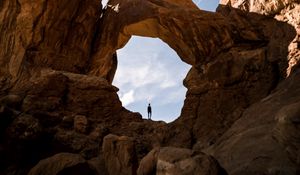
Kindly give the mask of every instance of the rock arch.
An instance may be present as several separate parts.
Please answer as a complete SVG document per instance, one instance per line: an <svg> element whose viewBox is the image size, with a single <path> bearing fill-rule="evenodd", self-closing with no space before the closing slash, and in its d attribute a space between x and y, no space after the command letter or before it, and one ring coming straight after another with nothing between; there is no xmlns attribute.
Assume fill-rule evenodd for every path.
<svg viewBox="0 0 300 175"><path fill-rule="evenodd" d="M165 1L151 0L110 0L108 6L103 14L102 20L99 31L102 34L96 40L95 48L96 52L93 53L89 74L104 77L111 83L115 73L117 61L114 55L115 51L123 47L128 41L132 35L151 37L156 37L161 39L174 49L184 62L196 66L203 62L207 61L223 50L229 48L233 45L233 41L231 37L231 27L224 17L217 13L213 13L200 10L191 0L187 1L169 0Z"/></svg>

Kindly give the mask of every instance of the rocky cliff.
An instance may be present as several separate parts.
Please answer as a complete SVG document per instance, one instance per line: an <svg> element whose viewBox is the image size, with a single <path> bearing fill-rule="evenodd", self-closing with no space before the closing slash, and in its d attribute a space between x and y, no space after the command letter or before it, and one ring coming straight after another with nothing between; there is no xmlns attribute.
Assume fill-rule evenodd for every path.
<svg viewBox="0 0 300 175"><path fill-rule="evenodd" d="M300 160L299 106L300 98L299 74L300 42L300 2L296 0L265 1L261 0L221 0L216 13L199 10L191 0L110 0L107 6L102 8L100 1L93 0L53 1L45 0L1 0L0 5L0 156L0 174L30 175L41 174L125 174L160 174L236 174L299 174ZM158 122L143 120L139 114L130 112L123 107L116 93L119 89L111 85L117 66L116 50L126 45L132 35L160 38L178 53L182 60L192 66L183 83L188 89L180 117L172 123Z"/></svg>

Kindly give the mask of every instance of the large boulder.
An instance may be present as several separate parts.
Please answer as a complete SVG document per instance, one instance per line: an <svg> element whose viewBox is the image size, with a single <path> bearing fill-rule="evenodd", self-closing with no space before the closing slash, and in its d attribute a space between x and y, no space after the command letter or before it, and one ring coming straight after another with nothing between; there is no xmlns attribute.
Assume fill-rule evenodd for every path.
<svg viewBox="0 0 300 175"><path fill-rule="evenodd" d="M300 123L300 103L298 100L297 102L285 105L279 110L275 117L275 119L277 123L275 129L274 135L278 140L284 147L290 159L292 159L299 168L300 166L300 129L299 131Z"/></svg>
<svg viewBox="0 0 300 175"><path fill-rule="evenodd" d="M165 147L160 149L157 160L156 175L166 175L170 174L175 175L200 175L198 174L205 175L225 175L227 174L214 158L203 153L193 151L188 149L169 147Z"/></svg>
<svg viewBox="0 0 300 175"><path fill-rule="evenodd" d="M242 117L233 124L231 128L220 137L215 144L206 150L206 152L214 156L227 171L230 174L234 175L267 174L271 175L280 174L286 174L295 175L299 174L299 129L297 129L299 124L299 119L300 83L296 83L300 81L300 72L299 70L279 85L273 93L250 107L243 113Z"/></svg>
<svg viewBox="0 0 300 175"><path fill-rule="evenodd" d="M161 148L157 147L150 151L140 162L139 167L137 171L137 175L155 175L156 173L156 168L158 156L160 149Z"/></svg>
<svg viewBox="0 0 300 175"><path fill-rule="evenodd" d="M110 175L134 175L136 174L137 166L137 157L135 151L135 146L134 141L132 138L124 136L119 136L121 137L114 135L110 134L106 136L105 135L103 142L102 150L105 162L106 167Z"/></svg>
<svg viewBox="0 0 300 175"><path fill-rule="evenodd" d="M105 117L113 115L121 111L122 107L117 95L117 88L109 84L105 79L97 77L71 73L62 71L57 71L49 69L42 69L36 76L32 76L26 83L18 84L13 90L20 92L26 91L27 92L23 101L22 110L34 113L38 111L47 112L57 111L62 115L79 114L92 117L95 119L102 119Z"/></svg>
<svg viewBox="0 0 300 175"><path fill-rule="evenodd" d="M84 158L77 154L67 153L60 153L50 157L42 160L29 171L28 175L83 175L81 174L90 175L96 175L96 172L90 168L88 164Z"/></svg>

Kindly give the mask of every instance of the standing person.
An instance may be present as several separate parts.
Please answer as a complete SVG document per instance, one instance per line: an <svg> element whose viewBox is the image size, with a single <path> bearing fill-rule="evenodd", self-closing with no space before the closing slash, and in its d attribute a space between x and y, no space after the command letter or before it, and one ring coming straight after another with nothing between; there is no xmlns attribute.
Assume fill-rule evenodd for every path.
<svg viewBox="0 0 300 175"><path fill-rule="evenodd" d="M152 120L151 119L152 111L150 103L149 104L147 109L148 113L148 119Z"/></svg>

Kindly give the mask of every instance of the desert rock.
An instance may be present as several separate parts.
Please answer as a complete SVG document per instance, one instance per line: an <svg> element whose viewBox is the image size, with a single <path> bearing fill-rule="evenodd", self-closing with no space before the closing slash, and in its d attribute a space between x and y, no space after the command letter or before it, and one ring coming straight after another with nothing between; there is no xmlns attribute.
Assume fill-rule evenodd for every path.
<svg viewBox="0 0 300 175"><path fill-rule="evenodd" d="M160 149L158 156L157 163L157 169L156 174L159 175L166 175L170 174L177 175L194 175L198 174L209 175L226 175L227 173L220 167L218 163L214 158L204 154L205 153L198 153L191 151L193 150L168 147L165 147Z"/></svg>
<svg viewBox="0 0 300 175"><path fill-rule="evenodd" d="M110 0L104 9L98 0L51 1L23 0L18 1L2 0L0 4L0 153L0 174L27 174L40 161L52 166L61 173L71 173L79 167L65 168L52 160L63 162L75 156L75 160L83 161L86 168L88 163L95 173L105 169L111 174L136 174L138 161L141 161L139 173L151 173L157 154L150 151L157 147L168 147L158 154L158 166L166 171L191 172L193 168L198 169L200 165L208 165L201 170L209 172L208 166L214 171L218 161L229 174L299 174L299 134L298 129L299 85L300 32L299 28L300 10L299 0L280 0L276 1L256 0L222 0L216 12L209 12L201 10L190 0ZM118 61L116 50L122 48L133 35L159 38L175 50L182 60L192 66L183 83L188 90L182 111L178 119L169 124L161 122L143 120L141 114L125 110L117 94L118 88L112 85ZM71 152L75 154L60 154L62 152ZM151 162L148 167L144 166L145 162ZM191 169L185 167L188 161ZM213 157L206 155L200 152L205 152Z"/></svg>
<svg viewBox="0 0 300 175"><path fill-rule="evenodd" d="M31 169L28 175L41 175L39 174L48 175L57 175L61 174L70 175L78 175L82 174L93 175L95 174L92 169L90 169L85 159L84 159L79 155L68 153L60 153L46 159L40 161L36 166Z"/></svg>
<svg viewBox="0 0 300 175"><path fill-rule="evenodd" d="M79 132L84 133L85 133L88 126L88 121L86 117L81 115L76 115L74 118L74 129Z"/></svg>
<svg viewBox="0 0 300 175"><path fill-rule="evenodd" d="M115 135L110 134L105 137L104 138L102 150L104 154L104 158L106 167L110 175L120 174L121 175L132 175L136 174L137 166L137 159L135 151L134 142L135 141L130 138L125 136L121 136L119 137Z"/></svg>
<svg viewBox="0 0 300 175"><path fill-rule="evenodd" d="M299 93L300 87L298 83L293 83L299 81L299 71L280 84L273 93L250 107L245 111L240 119L235 122L232 126L216 143L216 144L209 148L207 152L213 155L228 172L230 174L236 175L245 174L258 174L264 172L268 174L297 174L299 171L299 162L297 161L299 154L299 137L298 133L295 129L298 120L297 116L298 110L297 106L300 99Z"/></svg>

